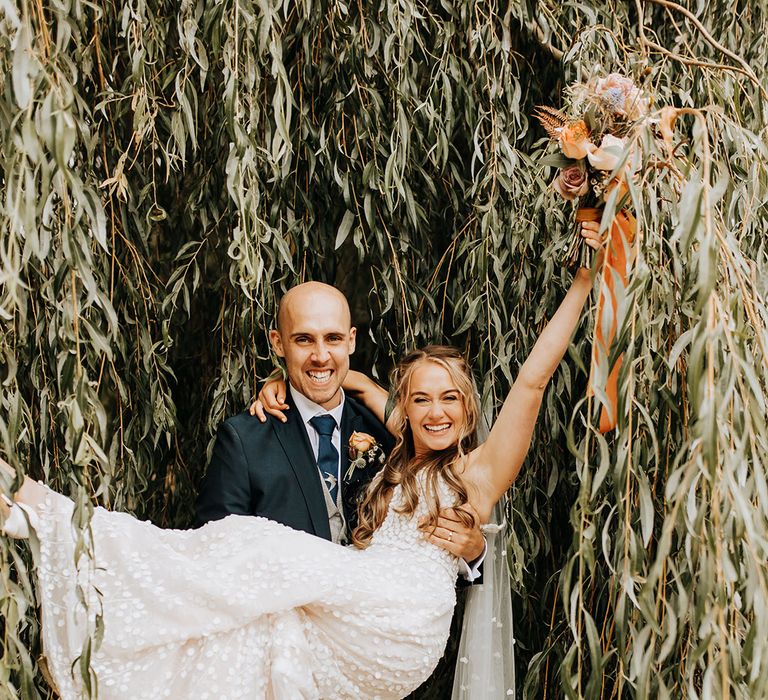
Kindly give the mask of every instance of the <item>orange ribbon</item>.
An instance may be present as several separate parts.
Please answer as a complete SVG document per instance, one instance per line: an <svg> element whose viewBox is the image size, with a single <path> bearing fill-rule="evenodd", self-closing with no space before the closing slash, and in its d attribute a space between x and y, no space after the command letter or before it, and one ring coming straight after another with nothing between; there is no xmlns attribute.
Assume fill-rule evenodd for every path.
<svg viewBox="0 0 768 700"><path fill-rule="evenodd" d="M591 370L587 396L594 396L593 385L595 379L599 353L607 358L616 335L618 324L618 292L624 293L633 261L633 244L637 227L636 218L630 213L622 209L616 215L611 225L603 262L591 362ZM604 390L608 400L608 406L603 406L600 413L599 428L601 433L606 433L616 427L618 411L618 378L623 359L622 353L610 369ZM605 304L611 304L610 328L603 328Z"/></svg>

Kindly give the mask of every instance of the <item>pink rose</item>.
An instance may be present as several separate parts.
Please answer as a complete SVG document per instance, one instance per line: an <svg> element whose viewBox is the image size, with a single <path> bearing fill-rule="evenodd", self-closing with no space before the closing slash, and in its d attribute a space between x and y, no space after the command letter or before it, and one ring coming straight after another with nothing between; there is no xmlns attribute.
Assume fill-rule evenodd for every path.
<svg viewBox="0 0 768 700"><path fill-rule="evenodd" d="M566 200L572 200L587 193L589 189L587 174L584 168L579 165L573 165L566 168L561 169L553 184L554 189Z"/></svg>

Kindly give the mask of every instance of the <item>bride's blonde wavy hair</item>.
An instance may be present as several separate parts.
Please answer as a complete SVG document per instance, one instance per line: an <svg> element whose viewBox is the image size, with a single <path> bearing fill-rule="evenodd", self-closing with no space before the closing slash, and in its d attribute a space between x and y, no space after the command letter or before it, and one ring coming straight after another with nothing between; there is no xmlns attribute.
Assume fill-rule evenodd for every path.
<svg viewBox="0 0 768 700"><path fill-rule="evenodd" d="M474 382L466 360L457 348L440 345L431 345L411 352L399 364L392 375L395 388L395 403L388 426L393 431L396 442L383 469L373 480L360 507L358 524L352 534L352 541L359 548L367 547L374 533L384 521L394 487L400 483L403 502L396 510L401 514L410 515L414 513L419 501L417 474L425 471L424 488L429 511L429 526L435 527L441 506L437 486L441 477L458 498L452 506L462 506L468 502L468 495L457 470L466 455L476 447L479 410ZM412 432L406 416L406 406L410 392L410 384L414 371L425 362L431 362L447 370L459 394L465 411L465 423L460 427L458 442L446 450L431 452L420 458L416 458ZM457 508L456 514L466 526L473 527L475 518L466 511Z"/></svg>

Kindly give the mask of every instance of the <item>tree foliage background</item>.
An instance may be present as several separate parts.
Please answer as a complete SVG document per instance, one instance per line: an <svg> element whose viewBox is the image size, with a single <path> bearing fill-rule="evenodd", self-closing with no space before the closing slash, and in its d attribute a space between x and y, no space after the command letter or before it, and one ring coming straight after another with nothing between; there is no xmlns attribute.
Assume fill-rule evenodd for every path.
<svg viewBox="0 0 768 700"><path fill-rule="evenodd" d="M2 452L16 467L74 496L82 524L95 503L134 513L165 527L186 527L217 423L243 407L272 365L266 335L279 292L297 281L320 278L346 291L362 338L356 364L383 378L405 348L435 340L459 344L473 359L486 411L497 408L519 365L570 281L558 255L566 247L572 212L548 189L553 173L536 163L545 134L529 117L538 103L558 106L567 83L616 70L631 76L661 105L679 107L676 153L665 156L649 128L636 137L644 165L631 191L640 229L632 283L618 310L623 364L618 430L603 437L595 429L599 402L584 399L592 320L588 315L547 393L533 448L511 496L510 573L513 579L519 691L525 698L756 698L768 695L768 521L766 176L766 0L415 1L135 0L115 4L77 0L0 0L0 359ZM28 548L0 537L1 696L31 698L51 695L38 663L40 636ZM85 650L80 672L95 696Z"/></svg>

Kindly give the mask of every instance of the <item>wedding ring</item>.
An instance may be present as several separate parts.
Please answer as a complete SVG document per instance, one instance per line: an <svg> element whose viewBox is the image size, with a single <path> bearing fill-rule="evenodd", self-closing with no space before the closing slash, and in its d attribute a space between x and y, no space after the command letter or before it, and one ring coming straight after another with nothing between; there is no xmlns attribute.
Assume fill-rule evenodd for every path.
<svg viewBox="0 0 768 700"><path fill-rule="evenodd" d="M448 540L450 543L452 540L453 532L451 531L449 531Z"/></svg>

